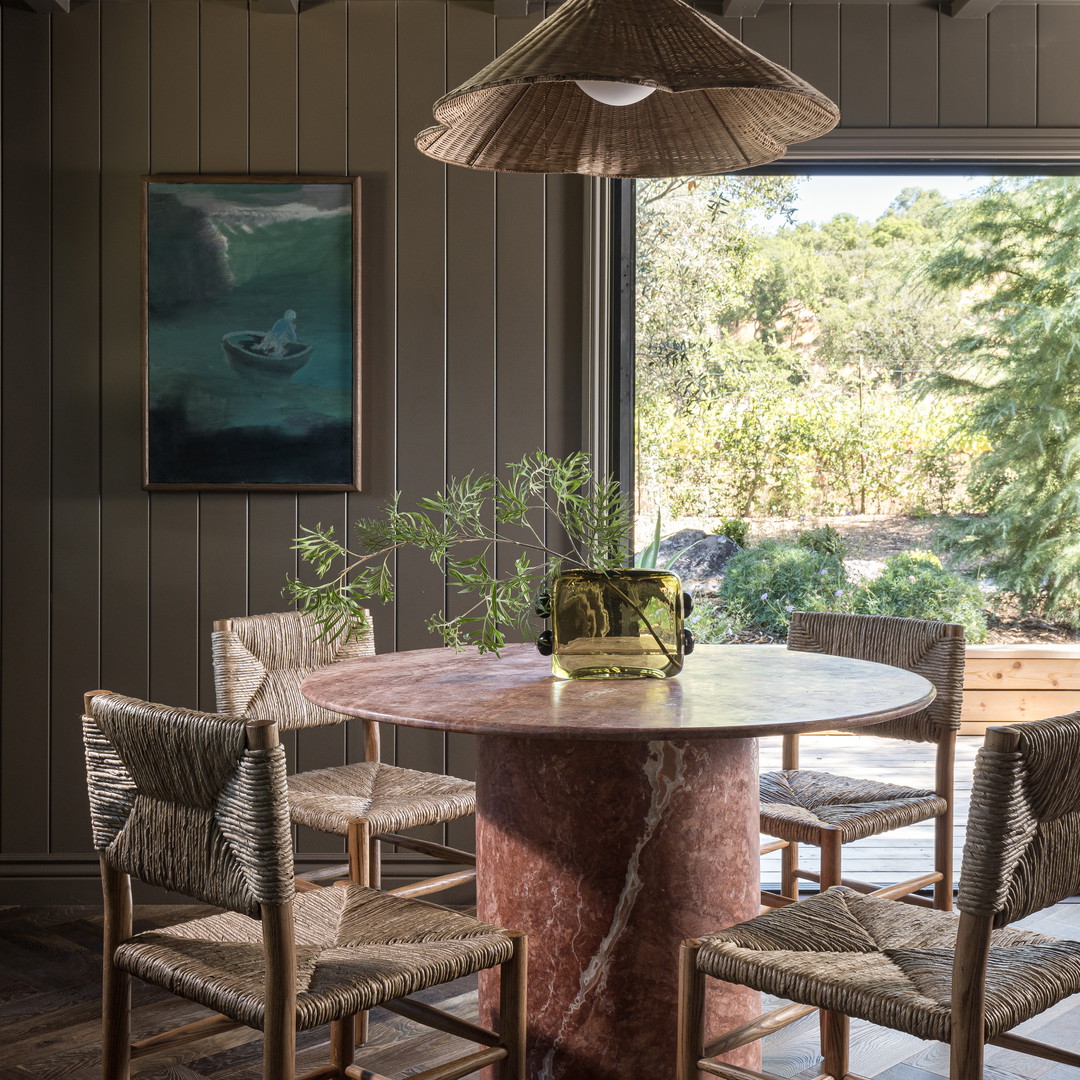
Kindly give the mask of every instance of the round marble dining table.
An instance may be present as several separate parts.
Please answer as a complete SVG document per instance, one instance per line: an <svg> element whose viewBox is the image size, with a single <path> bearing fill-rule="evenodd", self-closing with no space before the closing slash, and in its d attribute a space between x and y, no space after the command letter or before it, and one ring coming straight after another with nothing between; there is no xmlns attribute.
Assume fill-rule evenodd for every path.
<svg viewBox="0 0 1080 1080"><path fill-rule="evenodd" d="M757 736L855 729L916 711L934 699L933 685L919 675L886 665L771 647L699 646L676 679L560 680L531 645L506 647L501 657L436 649L400 652L340 663L314 672L302 683L304 696L334 711L392 724L477 735L477 915L487 922L528 932L530 949L528 1080L636 1080L674 1075L677 957L679 941L750 918L759 912ZM757 994L729 986L708 1001L708 1025L718 1033L756 1016ZM481 980L481 1015L491 1020L498 1001L493 978ZM759 1063L757 1044L738 1050L726 1060L753 1069Z"/></svg>

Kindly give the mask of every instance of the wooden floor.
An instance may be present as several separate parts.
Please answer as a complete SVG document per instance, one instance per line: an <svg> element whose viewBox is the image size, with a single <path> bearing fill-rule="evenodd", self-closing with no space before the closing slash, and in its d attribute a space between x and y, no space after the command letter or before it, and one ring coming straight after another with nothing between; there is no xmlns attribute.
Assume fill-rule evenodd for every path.
<svg viewBox="0 0 1080 1080"><path fill-rule="evenodd" d="M101 910L83 907L0 908L0 1080L98 1080ZM923 747L861 737L821 736L803 740L803 765L915 785L929 784L933 760ZM145 1080L260 1080L259 1034L240 1029L204 1043L140 1060L132 1072ZM881 1080L941 1080L948 1072L946 1048L855 1021L853 1031L851 1068L855 1073ZM431 1034L399 1017L376 1010L369 1044L359 1062L384 1074L403 1077L456 1055L463 1045L447 1036ZM845 848L845 870L885 884L928 866L932 837L930 829L916 827ZM813 1069L817 1056L817 1021L810 1017L764 1042L765 1068L781 1076L794 1077ZM205 1016L206 1011L136 981L133 1026L137 1038ZM1080 1070L993 1048L988 1051L985 1080L1080 1080ZM1080 996L1063 1003L1018 1029L1043 1040L1080 1051ZM1057 936L1080 939L1080 902L1051 908L1022 923ZM980 738L962 737L957 755L958 847L961 843L972 767ZM465 1017L476 1016L475 979L465 979L430 993L429 1000ZM137 930L177 922L205 914L206 908L157 906L137 908ZM299 1069L314 1069L329 1059L324 1028L300 1036ZM779 741L762 740L761 767L779 766ZM776 855L763 860L763 880L775 877ZM813 865L812 849L805 849L805 864Z"/></svg>
<svg viewBox="0 0 1080 1080"><path fill-rule="evenodd" d="M99 979L101 915L95 908L0 908L0 1077L4 1080L96 1080L99 1076ZM196 1045L138 1061L132 1073L144 1080L259 1080L261 1073L259 1034L242 1029ZM856 1021L853 1025L851 1068L858 1074L880 1080L941 1080L948 1072L946 1048ZM386 1075L402 1077L455 1055L464 1046L447 1036L429 1034L401 1018L375 1010L370 1042L360 1062ZM764 1068L786 1078L811 1070L817 1058L816 1018L810 1017L764 1042ZM205 1016L207 1011L136 981L133 1023L136 1038ZM1080 1070L990 1048L985 1080L1080 1080ZM1080 1050L1080 997L1065 1002L1018 1029L1045 1041ZM1056 936L1080 938L1080 904L1062 904L1023 923ZM475 979L464 979L427 995L428 1000L462 1016L476 1018ZM203 908L144 907L136 910L138 930L179 921L205 913ZM300 1069L315 1069L329 1058L324 1028L300 1036Z"/></svg>

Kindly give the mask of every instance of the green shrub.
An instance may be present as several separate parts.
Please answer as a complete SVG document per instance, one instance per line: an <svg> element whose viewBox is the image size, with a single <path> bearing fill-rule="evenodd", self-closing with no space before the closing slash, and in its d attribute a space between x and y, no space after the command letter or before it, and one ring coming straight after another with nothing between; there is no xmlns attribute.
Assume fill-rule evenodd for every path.
<svg viewBox="0 0 1080 1080"><path fill-rule="evenodd" d="M737 628L756 627L778 638L786 635L792 610L821 611L846 609L849 590L844 565L836 556L793 544L776 541L765 541L758 545L740 552L727 563L719 597Z"/></svg>
<svg viewBox="0 0 1080 1080"><path fill-rule="evenodd" d="M852 598L852 610L866 614L913 617L960 623L965 627L966 641L975 643L986 640L985 598L976 584L943 567L938 557L927 551L912 550L885 559L885 568L880 576L857 587Z"/></svg>
<svg viewBox="0 0 1080 1080"><path fill-rule="evenodd" d="M821 527L808 529L800 533L796 541L798 545L823 554L830 555L842 559L848 554L848 545L838 531L829 524Z"/></svg>
<svg viewBox="0 0 1080 1080"><path fill-rule="evenodd" d="M738 518L725 518L715 526L714 531L717 535L721 535L731 540L740 547L744 548L748 546L750 531L750 521Z"/></svg>

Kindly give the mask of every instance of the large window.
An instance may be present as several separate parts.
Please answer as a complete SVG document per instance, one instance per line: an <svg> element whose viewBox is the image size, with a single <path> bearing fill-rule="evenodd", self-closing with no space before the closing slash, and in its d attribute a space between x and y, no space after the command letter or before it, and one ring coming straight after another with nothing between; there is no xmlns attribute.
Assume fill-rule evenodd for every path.
<svg viewBox="0 0 1080 1080"><path fill-rule="evenodd" d="M948 347L969 326L969 305L963 288L937 288L925 275L959 222L966 202L988 178L730 176L678 182L648 180L637 185L636 424L638 508L649 521L660 508L666 517L700 519L947 511L958 506L962 446L942 447L956 406L905 392L913 381L939 365ZM927 468L926 455L940 445L944 459Z"/></svg>
<svg viewBox="0 0 1080 1080"><path fill-rule="evenodd" d="M1028 609L1076 623L1080 608L1080 359L1080 182L1073 177L939 175L736 176L640 181L636 184L635 491L641 547L660 513L666 532L686 526L712 533L737 518L754 538L791 538L813 526L839 529L846 539L874 536L874 550L857 551L876 573L890 553L932 547L957 569L982 573L984 590L1006 591Z"/></svg>

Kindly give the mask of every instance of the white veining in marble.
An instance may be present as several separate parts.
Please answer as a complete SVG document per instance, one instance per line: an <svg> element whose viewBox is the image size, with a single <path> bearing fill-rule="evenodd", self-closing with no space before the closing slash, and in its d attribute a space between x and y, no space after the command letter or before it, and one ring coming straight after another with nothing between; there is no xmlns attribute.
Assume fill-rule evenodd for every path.
<svg viewBox="0 0 1080 1080"><path fill-rule="evenodd" d="M579 1011L593 993L602 994L606 984L609 963L613 950L625 928L644 883L640 873L641 853L653 836L673 795L686 780L686 746L658 740L648 742L648 754L643 769L651 794L640 835L628 863L626 877L615 910L610 927L581 975L578 992L567 1007L565 1014L567 1021ZM543 1060L537 1080L555 1080L554 1059L560 1048L561 1040L556 1038ZM557 898L552 910L558 906Z"/></svg>

